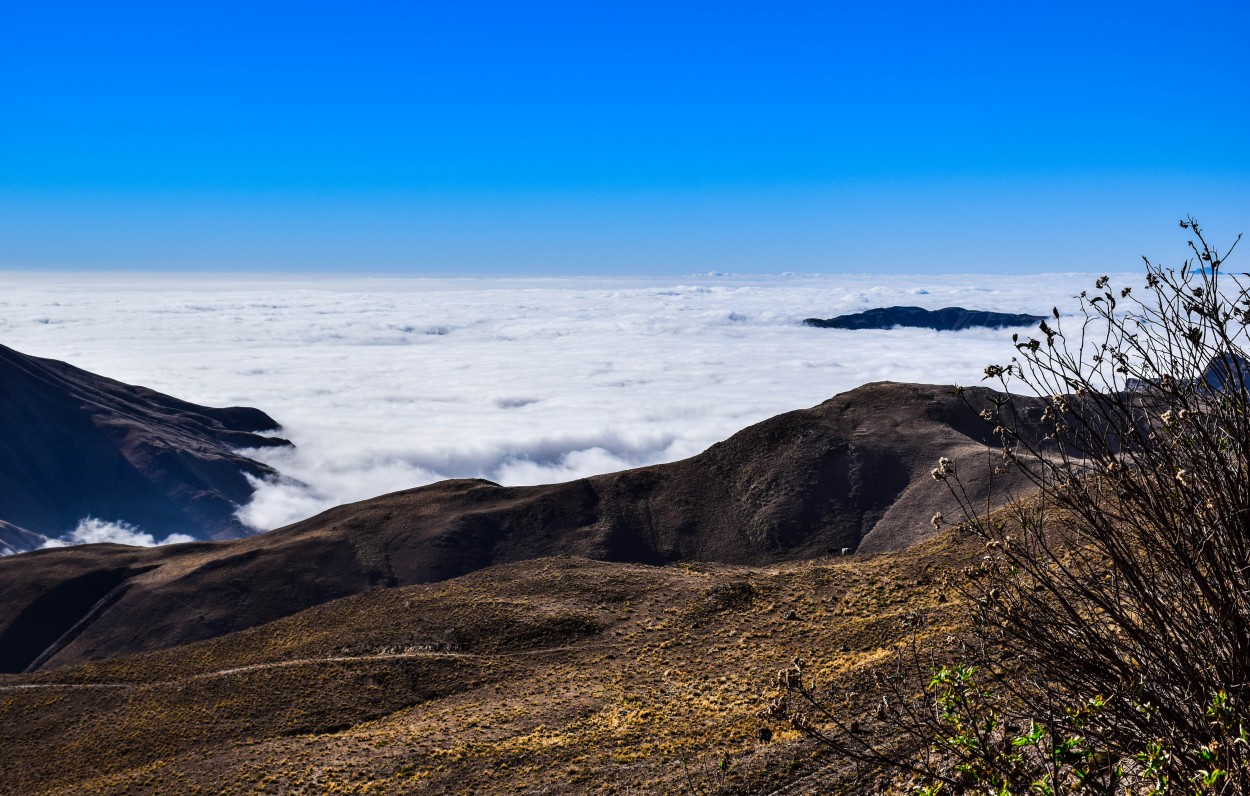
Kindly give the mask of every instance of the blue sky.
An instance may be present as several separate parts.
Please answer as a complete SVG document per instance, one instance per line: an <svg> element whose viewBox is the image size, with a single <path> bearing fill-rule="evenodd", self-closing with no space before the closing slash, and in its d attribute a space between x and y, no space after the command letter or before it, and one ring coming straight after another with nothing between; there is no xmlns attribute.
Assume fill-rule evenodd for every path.
<svg viewBox="0 0 1250 796"><path fill-rule="evenodd" d="M891 272L1125 270L1141 255L1179 257L1178 216L1195 213L1218 238L1250 229L1250 66L1240 48L1250 25L1246 3L550 3L34 3L3 0L0 10L0 267L13 269L206 270L509 274L677 274L709 271Z"/></svg>

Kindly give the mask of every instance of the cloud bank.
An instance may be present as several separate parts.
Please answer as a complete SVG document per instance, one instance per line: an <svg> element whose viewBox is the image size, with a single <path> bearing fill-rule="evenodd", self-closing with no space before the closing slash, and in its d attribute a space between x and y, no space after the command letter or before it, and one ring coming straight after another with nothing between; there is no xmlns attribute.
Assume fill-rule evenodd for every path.
<svg viewBox="0 0 1250 796"><path fill-rule="evenodd" d="M1003 276L738 276L714 274L677 280L619 279L296 278L240 276L29 274L0 273L0 342L28 353L61 359L105 375L207 405L256 405L277 419L297 448L251 452L288 476L262 485L239 516L258 531L278 527L335 505L453 477L482 477L509 485L556 481L683 458L775 414L812 405L861 384L885 379L939 384L976 383L985 364L1011 358L1010 330L931 331L918 329L852 331L803 327L800 321L898 304L1046 314L1054 306L1073 308L1072 296L1092 283L1091 275ZM109 539L143 532L114 525Z"/></svg>
<svg viewBox="0 0 1250 796"><path fill-rule="evenodd" d="M134 525L121 521L111 522L91 517L87 517L80 521L74 531L62 538L49 540L42 545L43 549L93 543L112 543L136 546L152 546L197 541L194 537L183 534L171 534L158 541L153 535L142 531Z"/></svg>

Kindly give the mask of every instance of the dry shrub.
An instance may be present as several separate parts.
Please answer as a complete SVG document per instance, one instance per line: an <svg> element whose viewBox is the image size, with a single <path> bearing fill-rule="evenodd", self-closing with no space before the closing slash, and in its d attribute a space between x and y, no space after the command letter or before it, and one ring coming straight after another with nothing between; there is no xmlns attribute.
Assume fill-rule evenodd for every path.
<svg viewBox="0 0 1250 796"><path fill-rule="evenodd" d="M1216 251L1192 217L1182 222L1192 254L1178 270L1146 261L1144 285L1120 286L1103 277L1079 296L1077 313L1041 322L1036 337L1014 340L1017 353L1009 362L985 370L1005 393L980 413L1002 441L991 465L999 475L1014 468L1035 489L1002 494L1004 508L989 512L965 499L959 472L944 459L932 473L962 499L962 529L985 540L984 559L964 572L960 587L968 601L971 628L957 660L944 660L916 646L899 656L896 669L853 707L842 707L810 681L801 662L779 677L783 693L773 709L838 755L873 767L878 786L921 792L1048 793L1249 793L1250 785L1250 367L1245 351L1250 312L1250 275L1228 272L1225 252ZM1020 432L1029 410L1012 395L1043 396L1046 438Z"/></svg>

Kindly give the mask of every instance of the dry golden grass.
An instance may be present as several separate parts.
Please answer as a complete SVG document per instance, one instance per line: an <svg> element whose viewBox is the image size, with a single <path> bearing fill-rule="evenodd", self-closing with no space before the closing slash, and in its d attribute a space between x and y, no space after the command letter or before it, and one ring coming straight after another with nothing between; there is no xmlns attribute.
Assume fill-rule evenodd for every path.
<svg viewBox="0 0 1250 796"><path fill-rule="evenodd" d="M942 578L967 560L967 546L945 535L907 553L751 568L720 565L636 566L558 557L496 567L440 584L376 591L329 603L273 623L198 644L88 665L0 679L0 794L167 793L171 794L642 793L771 793L787 782L800 782L793 794L835 785L842 776L795 732L764 717L774 675L798 654L812 663L823 683L847 682L887 660L918 611L928 618L922 632L939 644L956 629L958 611L941 599ZM770 742L759 740L765 726L774 732Z"/></svg>

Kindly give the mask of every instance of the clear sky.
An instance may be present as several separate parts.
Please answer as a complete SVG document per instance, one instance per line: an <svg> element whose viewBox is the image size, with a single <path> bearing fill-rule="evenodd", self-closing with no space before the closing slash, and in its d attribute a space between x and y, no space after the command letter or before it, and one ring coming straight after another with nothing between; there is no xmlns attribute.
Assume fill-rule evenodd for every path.
<svg viewBox="0 0 1250 796"><path fill-rule="evenodd" d="M952 3L948 2L269 2L161 3L0 0L0 267L12 269L274 270L369 273L572 274L612 273L1126 270L1141 253L1168 259L1181 254L1177 217L1192 212L1220 239L1250 230L1250 4L1243 2Z"/></svg>

